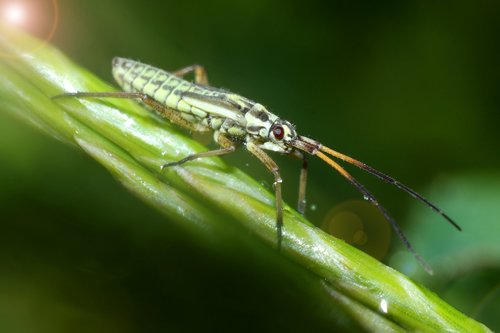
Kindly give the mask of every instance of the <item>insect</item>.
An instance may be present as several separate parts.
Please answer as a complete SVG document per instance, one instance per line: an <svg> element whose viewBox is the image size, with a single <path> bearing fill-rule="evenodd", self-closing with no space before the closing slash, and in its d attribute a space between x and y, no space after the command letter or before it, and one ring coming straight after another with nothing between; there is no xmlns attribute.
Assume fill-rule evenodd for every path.
<svg viewBox="0 0 500 333"><path fill-rule="evenodd" d="M298 203L298 211L304 215L306 200L307 163L306 155L317 156L342 175L371 203L383 214L406 247L427 271L431 272L430 268L412 246L396 222L365 187L354 178L340 165L333 158L346 162L364 170L386 182L394 185L422 202L439 214L460 231L461 227L435 205L413 190L391 177L359 161L325 146L317 141L297 134L295 127L289 122L268 111L264 106L242 96L209 86L206 71L200 65L193 65L171 73L139 62L123 58L115 57L112 63L113 76L124 91L118 92L84 92L66 93L53 97L100 98L122 98L138 100L179 126L192 131L214 131L214 141L219 144L220 148L187 156L180 160L167 163L160 167L164 168L179 165L199 158L224 155L234 152L238 145L244 145L248 151L261 161L274 176L276 218L277 248L281 249L283 228L282 180L278 166L265 151L272 151L289 155L303 161L300 176ZM194 73L195 83L186 81L182 77L189 73Z"/></svg>

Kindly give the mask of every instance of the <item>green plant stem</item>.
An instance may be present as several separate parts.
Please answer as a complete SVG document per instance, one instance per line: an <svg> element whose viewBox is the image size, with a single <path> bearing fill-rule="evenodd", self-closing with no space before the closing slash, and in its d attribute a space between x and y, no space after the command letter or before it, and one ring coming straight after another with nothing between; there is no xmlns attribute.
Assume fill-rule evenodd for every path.
<svg viewBox="0 0 500 333"><path fill-rule="evenodd" d="M247 230L274 249L276 240L274 198L268 191L244 173L224 163L218 158L201 159L188 164L161 171L160 165L207 149L133 101L112 99L51 99L51 97L64 92L87 91L113 91L111 87L75 64L53 47L47 45L33 51L41 42L14 31L0 30L0 51L11 56L0 58L0 109L11 113L62 141L81 148L104 166L132 192L174 220L204 237L215 238L227 228L231 228L222 216L239 223L238 228ZM282 254L302 266L317 277L318 284L323 281L325 293L348 310L367 331L439 331L488 332L488 328L459 312L427 289L344 242L334 238L315 227L287 205L284 212L284 237ZM387 304L387 311L383 311L381 304Z"/></svg>

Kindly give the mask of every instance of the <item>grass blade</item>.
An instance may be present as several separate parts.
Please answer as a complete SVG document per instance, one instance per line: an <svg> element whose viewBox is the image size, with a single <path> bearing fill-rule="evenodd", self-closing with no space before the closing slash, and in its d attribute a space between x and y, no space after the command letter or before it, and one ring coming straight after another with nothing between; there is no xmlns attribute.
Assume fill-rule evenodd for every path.
<svg viewBox="0 0 500 333"><path fill-rule="evenodd" d="M274 197L254 180L236 168L227 165L218 158L209 158L161 171L160 165L206 149L166 122L131 101L124 100L72 99L51 100L51 96L65 92L86 91L113 91L111 87L75 64L55 48L48 46L33 52L39 41L14 31L0 30L0 51L13 56L0 58L0 110L9 112L64 142L81 148L104 166L133 193L202 237L212 240L233 227L226 220L236 221L239 229L245 229L273 249L276 243ZM316 277L318 284L323 284L325 295L351 312L353 318L368 331L443 331L488 332L488 328L459 312L427 289L340 240L334 238L315 227L294 210L286 206L284 213L285 228L282 254L303 267Z"/></svg>

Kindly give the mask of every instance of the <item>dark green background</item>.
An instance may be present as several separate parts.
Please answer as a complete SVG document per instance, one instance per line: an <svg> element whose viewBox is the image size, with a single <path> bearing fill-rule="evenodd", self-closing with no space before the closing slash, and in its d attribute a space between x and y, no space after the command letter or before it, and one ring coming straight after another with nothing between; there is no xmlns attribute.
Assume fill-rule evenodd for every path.
<svg viewBox="0 0 500 333"><path fill-rule="evenodd" d="M130 57L171 71L198 62L206 67L211 83L257 100L279 115L295 123L299 132L366 162L433 198L464 227L465 239L474 230L482 231L483 238L469 236L471 248L499 237L499 208L494 204L481 204L498 197L500 172L500 122L499 7L495 1L454 2L426 1L138 1L60 0L60 23L52 43L83 66L111 82L110 64L113 56ZM90 158L41 134L0 112L0 296L0 328L2 332L130 332L250 330L283 331L332 331L347 319L323 305L314 303L314 293L300 284L307 281L304 272L277 256L270 259L259 250L234 247L231 254L211 251L130 195ZM496 262L472 265L456 262L463 272L447 278L428 279L428 285L459 309L498 329L499 270L498 253ZM314 224L321 225L330 209L347 200L359 199L359 195L340 176L318 161L311 161L307 200L318 208L307 215ZM418 221L409 213L427 210L404 194L357 170L353 171L415 238L419 231L407 221L446 223L434 217ZM295 203L299 164L290 158L276 157L283 173L286 202ZM270 187L272 178L257 161L243 151L226 158ZM417 247L427 258L440 249L454 230L445 226L443 234ZM465 184L454 189L465 195L452 202L450 196L439 194L439 184ZM282 272L297 269L294 278ZM464 246L458 241L453 244L458 252Z"/></svg>

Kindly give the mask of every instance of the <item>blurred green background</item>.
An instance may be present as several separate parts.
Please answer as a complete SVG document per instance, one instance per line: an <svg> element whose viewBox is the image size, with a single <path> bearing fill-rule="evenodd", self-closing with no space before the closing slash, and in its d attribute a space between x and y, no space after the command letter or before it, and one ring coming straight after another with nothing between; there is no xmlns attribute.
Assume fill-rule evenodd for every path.
<svg viewBox="0 0 500 333"><path fill-rule="evenodd" d="M458 309L495 329L500 329L500 221L500 125L499 4L485 0L467 3L427 1L177 1L64 0L59 2L59 25L51 42L85 67L112 83L110 64L113 56L129 57L172 71L197 62L207 68L211 84L234 91L268 106L271 111L295 123L298 131L382 170L429 197L465 228L459 234L444 221L407 195L357 170L352 170L401 224L416 248L434 266L435 277L419 276L415 261L403 250L383 219L344 180L320 161L310 160L307 215L312 222L423 282ZM0 332L130 332L242 330L281 331L336 331L346 319L323 305L314 303L314 293L301 287L308 279L299 268L293 278L287 273L296 266L277 256L270 258L258 248L233 246L231 253L212 251L125 191L106 171L81 152L67 147L0 111L0 296ZM290 158L275 156L283 173L285 202L295 204L300 164ZM240 167L271 189L272 179L261 164L242 150L224 159ZM27 7L37 2L37 15L47 17L25 29L45 37L52 17L51 0L25 1Z"/></svg>

